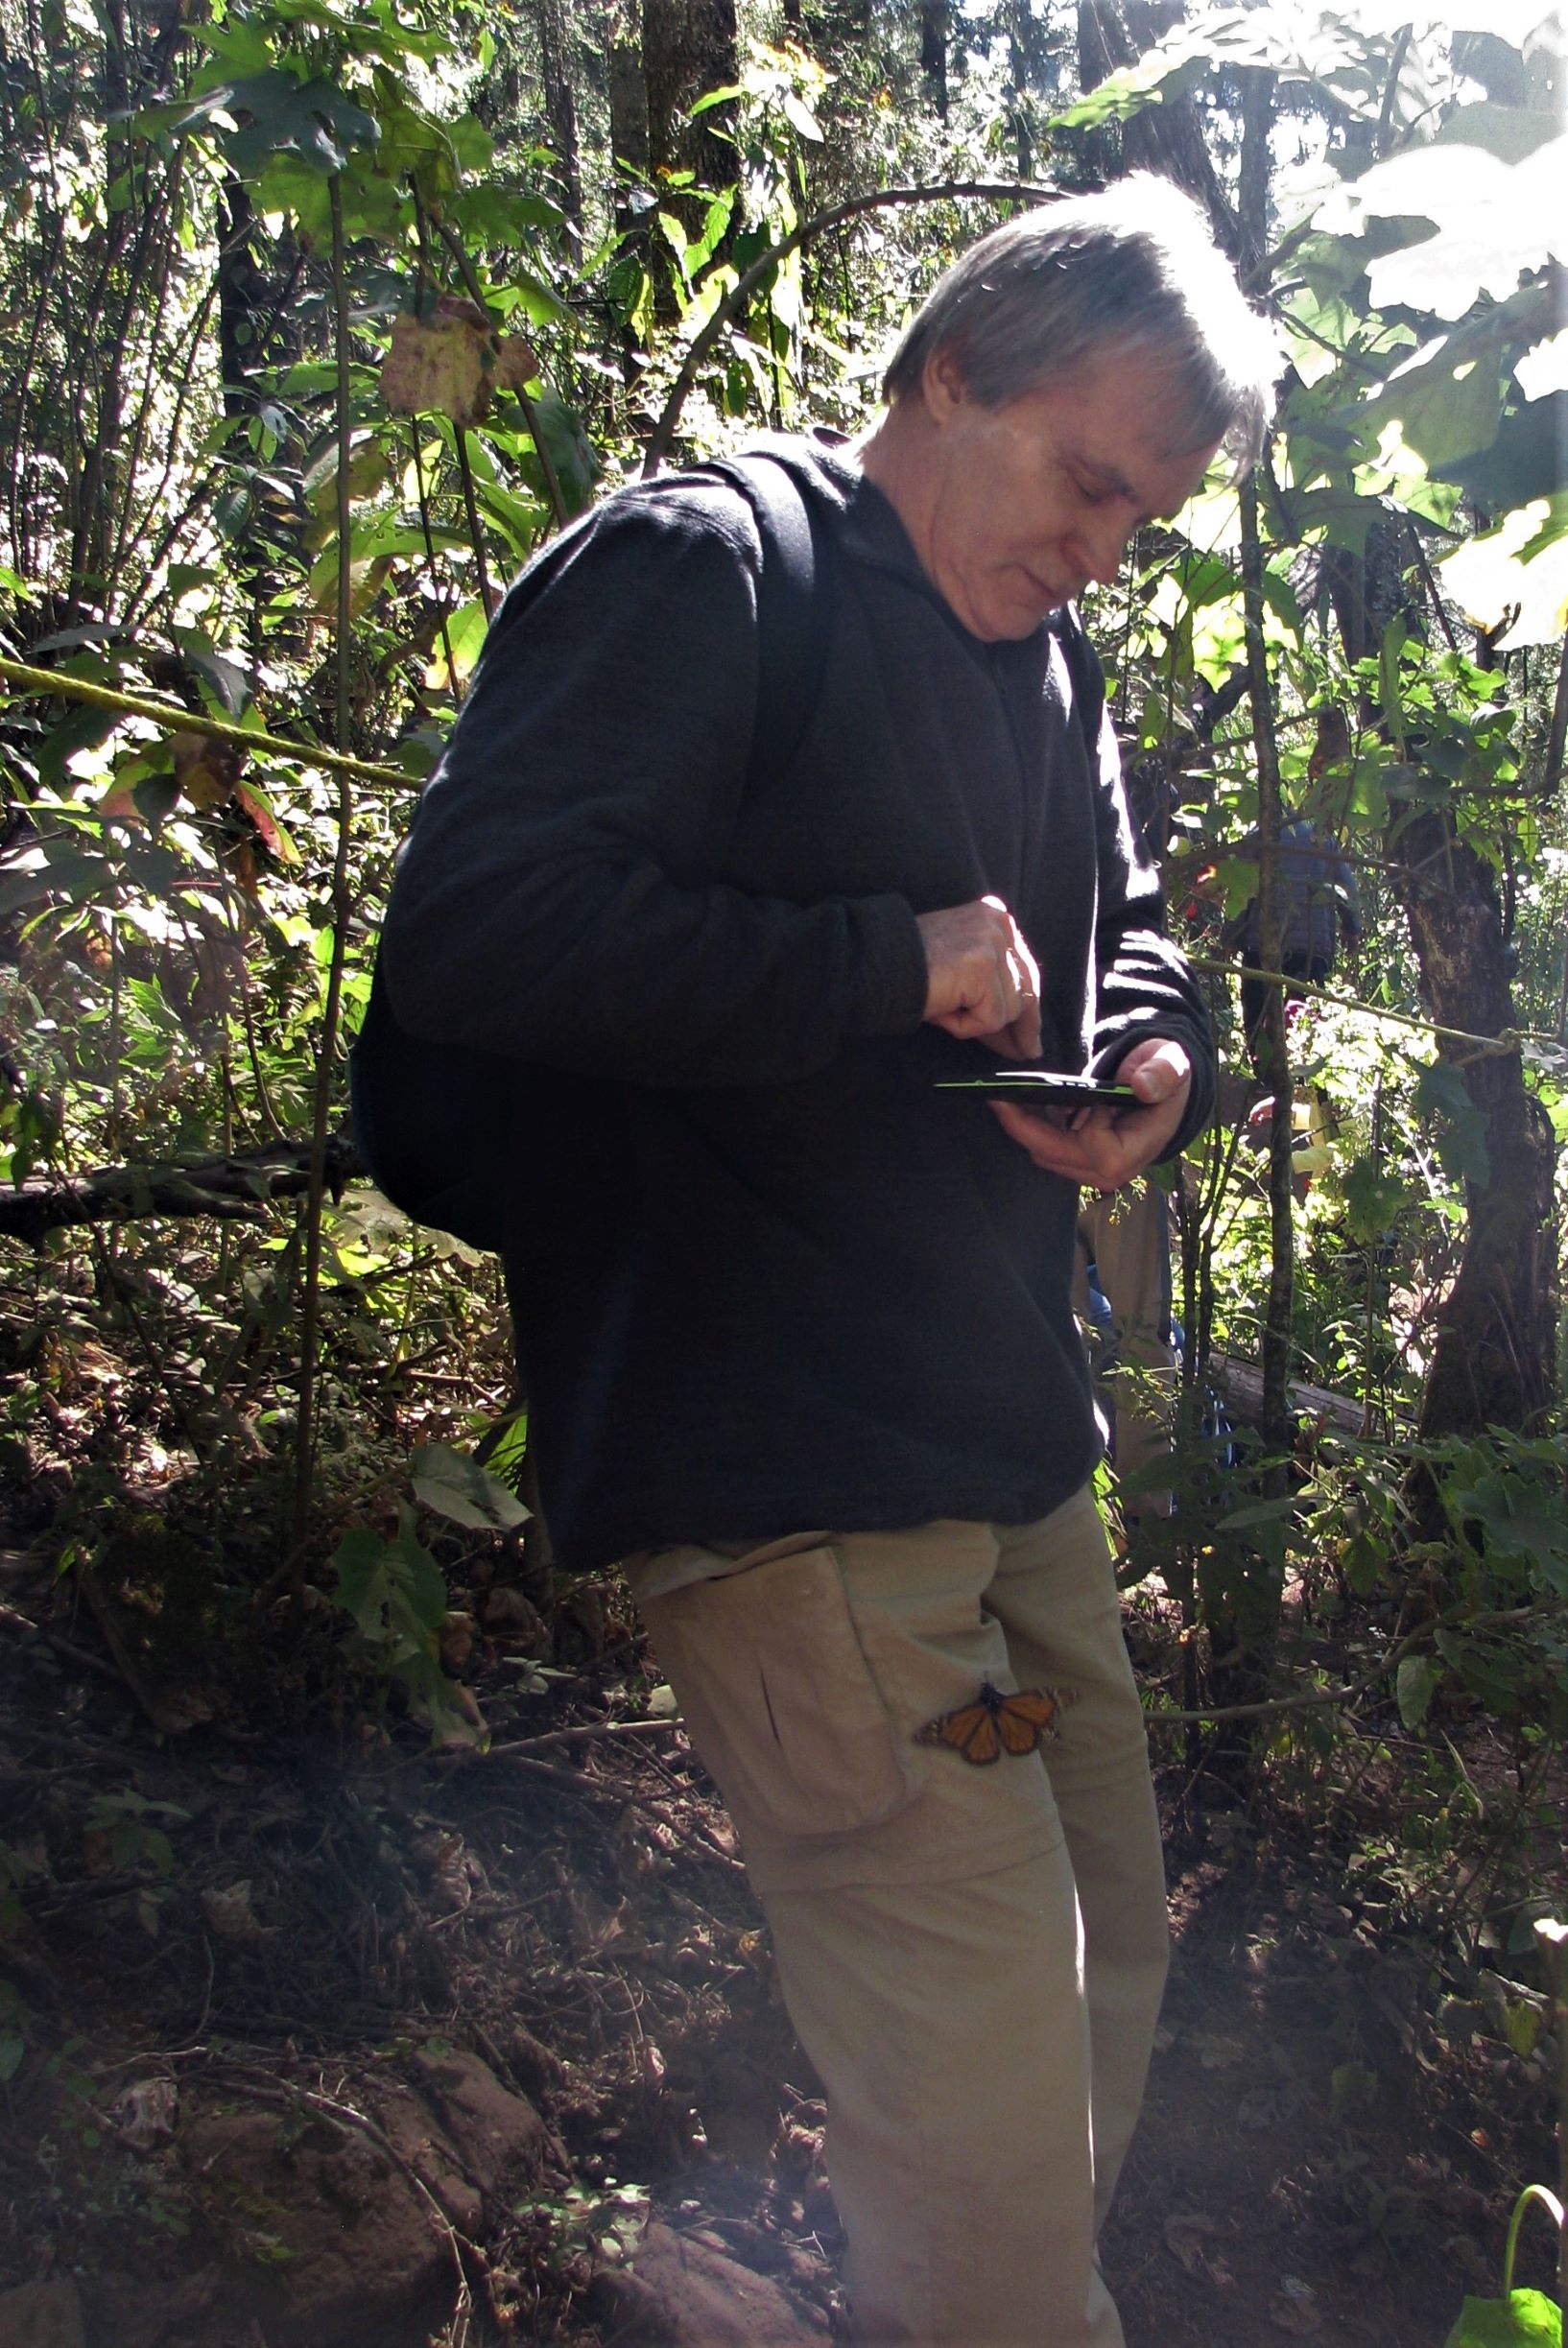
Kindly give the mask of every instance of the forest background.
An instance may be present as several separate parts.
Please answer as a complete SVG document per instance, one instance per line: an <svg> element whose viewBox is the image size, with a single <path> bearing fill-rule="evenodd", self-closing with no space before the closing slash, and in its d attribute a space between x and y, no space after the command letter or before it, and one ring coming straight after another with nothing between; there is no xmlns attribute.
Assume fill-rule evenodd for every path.
<svg viewBox="0 0 1568 2348"><path fill-rule="evenodd" d="M1568 1711L1562 1144L1568 1137L1568 363L1563 22L1523 0L1426 19L1384 1L1182 12L1178 0L807 0L428 8L412 0L0 0L0 1472L10 1546L0 1635L48 1677L90 1650L154 1737L330 1735L344 1750L487 1747L516 1719L551 1734L588 1665L626 1648L615 1586L558 1574L536 1513L495 1264L407 1223L366 1185L346 1127L345 1072L394 853L507 581L542 541L615 483L778 429L859 430L897 327L961 243L1019 204L1147 167L1187 186L1281 337L1281 407L1266 462L1240 491L1216 479L1174 524L1148 528L1089 612L1135 789L1169 812L1168 895L1208 982L1231 1076L1224 1118L1178 1176L1176 1510L1160 1554L1126 1574L1147 1640L1146 1697L1191 1786L1345 1819L1364 1897L1428 1953L1424 2013L1448 2004L1538 2083L1552 2052L1549 1960L1532 1927L1562 1907L1561 1743ZM1364 935L1290 1032L1274 995L1272 1114L1256 1124L1220 930L1257 890L1266 969L1279 964L1273 842L1306 813L1356 869ZM0 1956L25 1949L82 1851L25 1808L0 1840ZM91 1798L142 1916L167 1895L173 1847L131 1770ZM59 2035L23 1960L0 2001L0 2080L59 2060ZM633 1672L615 1701L646 1719L649 1689Z"/></svg>

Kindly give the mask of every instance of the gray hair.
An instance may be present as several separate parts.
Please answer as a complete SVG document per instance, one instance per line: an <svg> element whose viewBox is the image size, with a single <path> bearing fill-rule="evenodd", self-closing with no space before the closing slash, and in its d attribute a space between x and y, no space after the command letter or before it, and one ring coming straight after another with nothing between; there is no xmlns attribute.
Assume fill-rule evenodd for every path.
<svg viewBox="0 0 1568 2348"><path fill-rule="evenodd" d="M945 273L907 329L883 378L888 402L917 393L931 356L946 350L957 360L966 391L989 409L1059 381L1098 356L1145 354L1169 371L1182 405L1183 449L1218 442L1231 455L1238 476L1249 469L1265 446L1280 356L1272 330L1247 304L1199 207L1175 183L1139 172L1097 195L1067 199L1015 218L980 239Z"/></svg>

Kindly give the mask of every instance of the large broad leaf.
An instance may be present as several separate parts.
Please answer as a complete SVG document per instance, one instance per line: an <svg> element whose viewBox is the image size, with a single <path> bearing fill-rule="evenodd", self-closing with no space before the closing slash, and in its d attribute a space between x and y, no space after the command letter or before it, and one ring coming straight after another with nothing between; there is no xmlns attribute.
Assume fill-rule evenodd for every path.
<svg viewBox="0 0 1568 2348"><path fill-rule="evenodd" d="M1428 467L1437 468L1490 447L1498 436L1503 410L1503 358L1500 335L1493 333L1478 339L1470 334L1446 337L1400 365L1374 397L1345 415L1370 432L1374 444L1389 418L1399 418L1403 441L1422 458Z"/></svg>
<svg viewBox="0 0 1568 2348"><path fill-rule="evenodd" d="M1405 307L1457 321L1484 292L1502 301L1515 291L1521 274L1568 255L1568 211L1559 192L1568 179L1568 137L1558 136L1511 166L1480 146L1454 144L1411 149L1380 164L1329 199L1317 217L1320 229L1358 234L1369 219L1431 221L1436 233L1369 261L1367 273L1372 300L1379 308Z"/></svg>
<svg viewBox="0 0 1568 2348"><path fill-rule="evenodd" d="M1514 367L1515 378L1527 400L1534 401L1555 392L1568 391L1568 328L1536 344L1519 358Z"/></svg>
<svg viewBox="0 0 1568 2348"><path fill-rule="evenodd" d="M437 1513L468 1529L505 1531L514 1530L529 1518L530 1512L507 1487L470 1457L442 1444L416 1448L413 1455L413 1484L417 1499Z"/></svg>
<svg viewBox="0 0 1568 2348"><path fill-rule="evenodd" d="M322 77L301 84L287 73L270 72L231 85L226 111L247 113L250 120L228 140L229 158L242 178L256 177L270 155L285 151L297 154L310 168L326 176L343 170L352 149L374 146L381 135L377 120Z"/></svg>
<svg viewBox="0 0 1568 2348"><path fill-rule="evenodd" d="M1434 133L1435 145L1467 145L1482 148L1508 164L1519 163L1561 133L1557 116L1548 110L1484 101L1456 108Z"/></svg>
<svg viewBox="0 0 1568 2348"><path fill-rule="evenodd" d="M1553 500L1537 499L1508 515L1500 527L1468 541L1439 562L1444 590L1478 627L1496 629L1510 613L1515 616L1502 643L1507 650L1529 643L1558 643L1568 626L1568 497Z"/></svg>
<svg viewBox="0 0 1568 2348"><path fill-rule="evenodd" d="M1481 1526L1488 1553L1497 1562L1516 1561L1525 1565L1532 1582L1561 1595L1568 1595L1568 1523L1565 1519L1559 1487L1545 1488L1511 1473L1483 1475L1466 1489L1450 1488L1444 1492L1444 1504L1459 1520L1473 1520Z"/></svg>
<svg viewBox="0 0 1568 2348"><path fill-rule="evenodd" d="M1425 1717L1441 1675L1427 1657L1408 1656L1399 1663L1396 1673L1396 1699L1402 1722L1407 1729L1414 1728Z"/></svg>
<svg viewBox="0 0 1568 2348"><path fill-rule="evenodd" d="M1443 462L1439 469L1447 479L1461 486L1479 505L1503 513L1538 498L1548 498L1568 486L1568 393L1555 392L1507 414L1491 445Z"/></svg>
<svg viewBox="0 0 1568 2348"><path fill-rule="evenodd" d="M474 303L457 296L441 296L428 319L405 315L395 320L381 375L381 397L393 414L443 413L463 426L472 426L488 415L495 390L525 385L536 375L537 361L531 345L520 337L497 335L487 316Z"/></svg>
<svg viewBox="0 0 1568 2348"><path fill-rule="evenodd" d="M1506 2301L1464 2298L1460 2317L1445 2343L1445 2348L1562 2348L1561 2313L1542 2293L1532 2289L1514 2289Z"/></svg>

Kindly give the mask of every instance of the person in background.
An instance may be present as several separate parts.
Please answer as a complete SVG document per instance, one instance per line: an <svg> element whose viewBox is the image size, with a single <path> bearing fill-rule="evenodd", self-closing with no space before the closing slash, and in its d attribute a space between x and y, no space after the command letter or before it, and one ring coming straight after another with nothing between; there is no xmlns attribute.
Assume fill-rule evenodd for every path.
<svg viewBox="0 0 1568 2348"><path fill-rule="evenodd" d="M1333 971L1341 941L1356 943L1362 936L1362 917L1353 870L1345 856L1313 820L1303 815L1284 824L1279 837L1276 888L1280 940L1280 971L1287 977L1321 985ZM1266 1018L1271 983L1253 974L1263 969L1258 899L1255 891L1222 933L1225 951L1237 956L1242 965L1241 1009L1247 1051L1260 1080L1268 1081ZM1234 851L1237 857L1256 863L1261 849L1255 830Z"/></svg>

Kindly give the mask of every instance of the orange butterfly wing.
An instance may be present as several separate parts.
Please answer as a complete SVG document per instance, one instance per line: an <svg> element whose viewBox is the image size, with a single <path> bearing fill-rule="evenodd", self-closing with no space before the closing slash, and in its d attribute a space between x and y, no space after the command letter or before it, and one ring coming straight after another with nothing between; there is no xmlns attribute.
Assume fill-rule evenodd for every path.
<svg viewBox="0 0 1568 2348"><path fill-rule="evenodd" d="M1005 1695L986 1680L976 1700L938 1717L917 1732L917 1742L949 1747L973 1766L991 1766L1004 1754L1023 1758L1034 1752L1043 1742L1053 1738L1064 1699L1051 1690L1030 1690Z"/></svg>
<svg viewBox="0 0 1568 2348"><path fill-rule="evenodd" d="M984 1698L938 1717L918 1732L920 1742L949 1746L974 1766L990 1766L1000 1758L1003 1747L992 1704Z"/></svg>
<svg viewBox="0 0 1568 2348"><path fill-rule="evenodd" d="M1027 1690L1005 1696L996 1719L1003 1747L1010 1756L1024 1756L1034 1752L1042 1742L1055 1738L1057 1720L1062 1708L1059 1698L1050 1690Z"/></svg>

